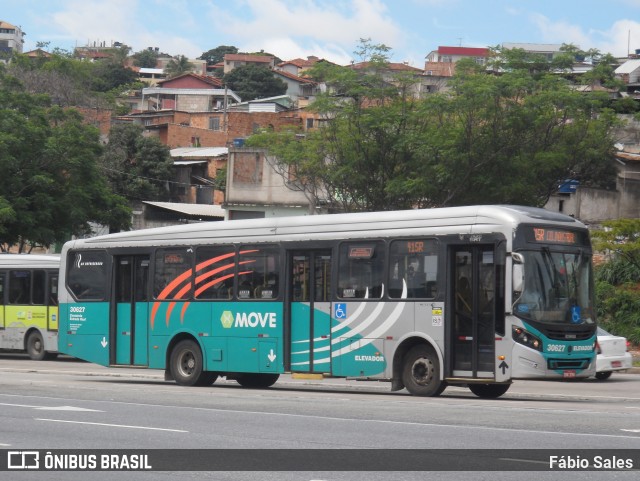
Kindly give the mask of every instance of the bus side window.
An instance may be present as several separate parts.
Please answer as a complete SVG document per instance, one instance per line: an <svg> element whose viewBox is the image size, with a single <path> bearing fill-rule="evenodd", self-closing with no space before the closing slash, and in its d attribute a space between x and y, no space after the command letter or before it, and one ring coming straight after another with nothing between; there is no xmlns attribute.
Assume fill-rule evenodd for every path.
<svg viewBox="0 0 640 481"><path fill-rule="evenodd" d="M338 293L339 298L378 299L382 296L383 288L384 243L379 241L375 241L364 244L360 242L356 243L341 243L339 254Z"/></svg>
<svg viewBox="0 0 640 481"><path fill-rule="evenodd" d="M49 299L48 304L51 306L58 306L58 276L50 276L49 293Z"/></svg>
<svg viewBox="0 0 640 481"><path fill-rule="evenodd" d="M199 247L196 252L195 295L196 299L222 299L227 300L231 298L233 294L233 280L235 273L235 247L231 245L221 246L209 246Z"/></svg>
<svg viewBox="0 0 640 481"><path fill-rule="evenodd" d="M32 300L32 304L37 305L45 305L46 280L46 276L45 271L41 270L33 271L33 283Z"/></svg>
<svg viewBox="0 0 640 481"><path fill-rule="evenodd" d="M438 262L436 241L432 239L411 239L409 240L395 240L390 244L389 297L397 299L402 298L403 289L406 289L406 299L434 299L437 294L437 270Z"/></svg>
<svg viewBox="0 0 640 481"><path fill-rule="evenodd" d="M279 283L280 255L277 247L260 245L250 246L242 245L239 251L240 255L238 295L238 299L250 299L267 300L276 299L279 294Z"/></svg>
<svg viewBox="0 0 640 481"><path fill-rule="evenodd" d="M31 280L31 271L20 271L14 270L9 272L9 304L18 305L30 304Z"/></svg>

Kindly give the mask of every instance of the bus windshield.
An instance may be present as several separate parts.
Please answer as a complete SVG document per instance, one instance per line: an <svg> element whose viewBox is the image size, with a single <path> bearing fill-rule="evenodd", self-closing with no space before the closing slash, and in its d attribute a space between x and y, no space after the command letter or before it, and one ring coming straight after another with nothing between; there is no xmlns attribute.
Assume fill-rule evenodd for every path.
<svg viewBox="0 0 640 481"><path fill-rule="evenodd" d="M548 247L538 251L520 251L524 258L524 289L516 299L513 312L521 318L554 324L594 324L593 308L591 301L592 272L590 258L581 252L552 252Z"/></svg>

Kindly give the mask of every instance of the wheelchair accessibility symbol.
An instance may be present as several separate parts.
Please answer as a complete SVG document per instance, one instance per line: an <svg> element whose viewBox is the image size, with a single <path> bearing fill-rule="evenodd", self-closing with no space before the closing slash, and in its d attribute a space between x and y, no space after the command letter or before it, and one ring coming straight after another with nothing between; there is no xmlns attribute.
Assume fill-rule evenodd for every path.
<svg viewBox="0 0 640 481"><path fill-rule="evenodd" d="M334 315L335 319L344 319L347 317L346 308L346 304L344 303L336 303L335 306L334 311Z"/></svg>

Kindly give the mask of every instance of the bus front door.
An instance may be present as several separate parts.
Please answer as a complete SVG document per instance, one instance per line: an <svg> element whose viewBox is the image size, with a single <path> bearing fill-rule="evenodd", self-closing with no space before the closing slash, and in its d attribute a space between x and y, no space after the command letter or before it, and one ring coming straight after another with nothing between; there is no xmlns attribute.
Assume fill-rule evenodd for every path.
<svg viewBox="0 0 640 481"><path fill-rule="evenodd" d="M478 378L494 378L495 364L495 298L496 274L493 245L476 245L453 248L451 257L452 307L453 305L449 350L450 356L449 360L453 377Z"/></svg>
<svg viewBox="0 0 640 481"><path fill-rule="evenodd" d="M111 320L111 334L110 363L116 365L127 365L148 366L148 318L149 314L148 293L149 256L140 256L121 256L116 258L115 293L115 303L114 310Z"/></svg>
<svg viewBox="0 0 640 481"><path fill-rule="evenodd" d="M289 261L291 283L288 290L289 352L290 368L291 372L318 373L329 373L331 369L331 337L330 333L331 327L330 315L331 311L330 295L331 265L331 252L327 250L301 251L290 252Z"/></svg>

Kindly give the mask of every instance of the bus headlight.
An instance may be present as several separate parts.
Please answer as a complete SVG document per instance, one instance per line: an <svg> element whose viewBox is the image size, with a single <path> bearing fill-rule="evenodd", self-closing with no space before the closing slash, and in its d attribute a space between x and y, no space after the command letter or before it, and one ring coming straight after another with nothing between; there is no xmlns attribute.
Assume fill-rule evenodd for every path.
<svg viewBox="0 0 640 481"><path fill-rule="evenodd" d="M530 348L534 349L538 351L542 351L542 343L539 339L520 327L513 327L512 332L513 339L518 343Z"/></svg>

